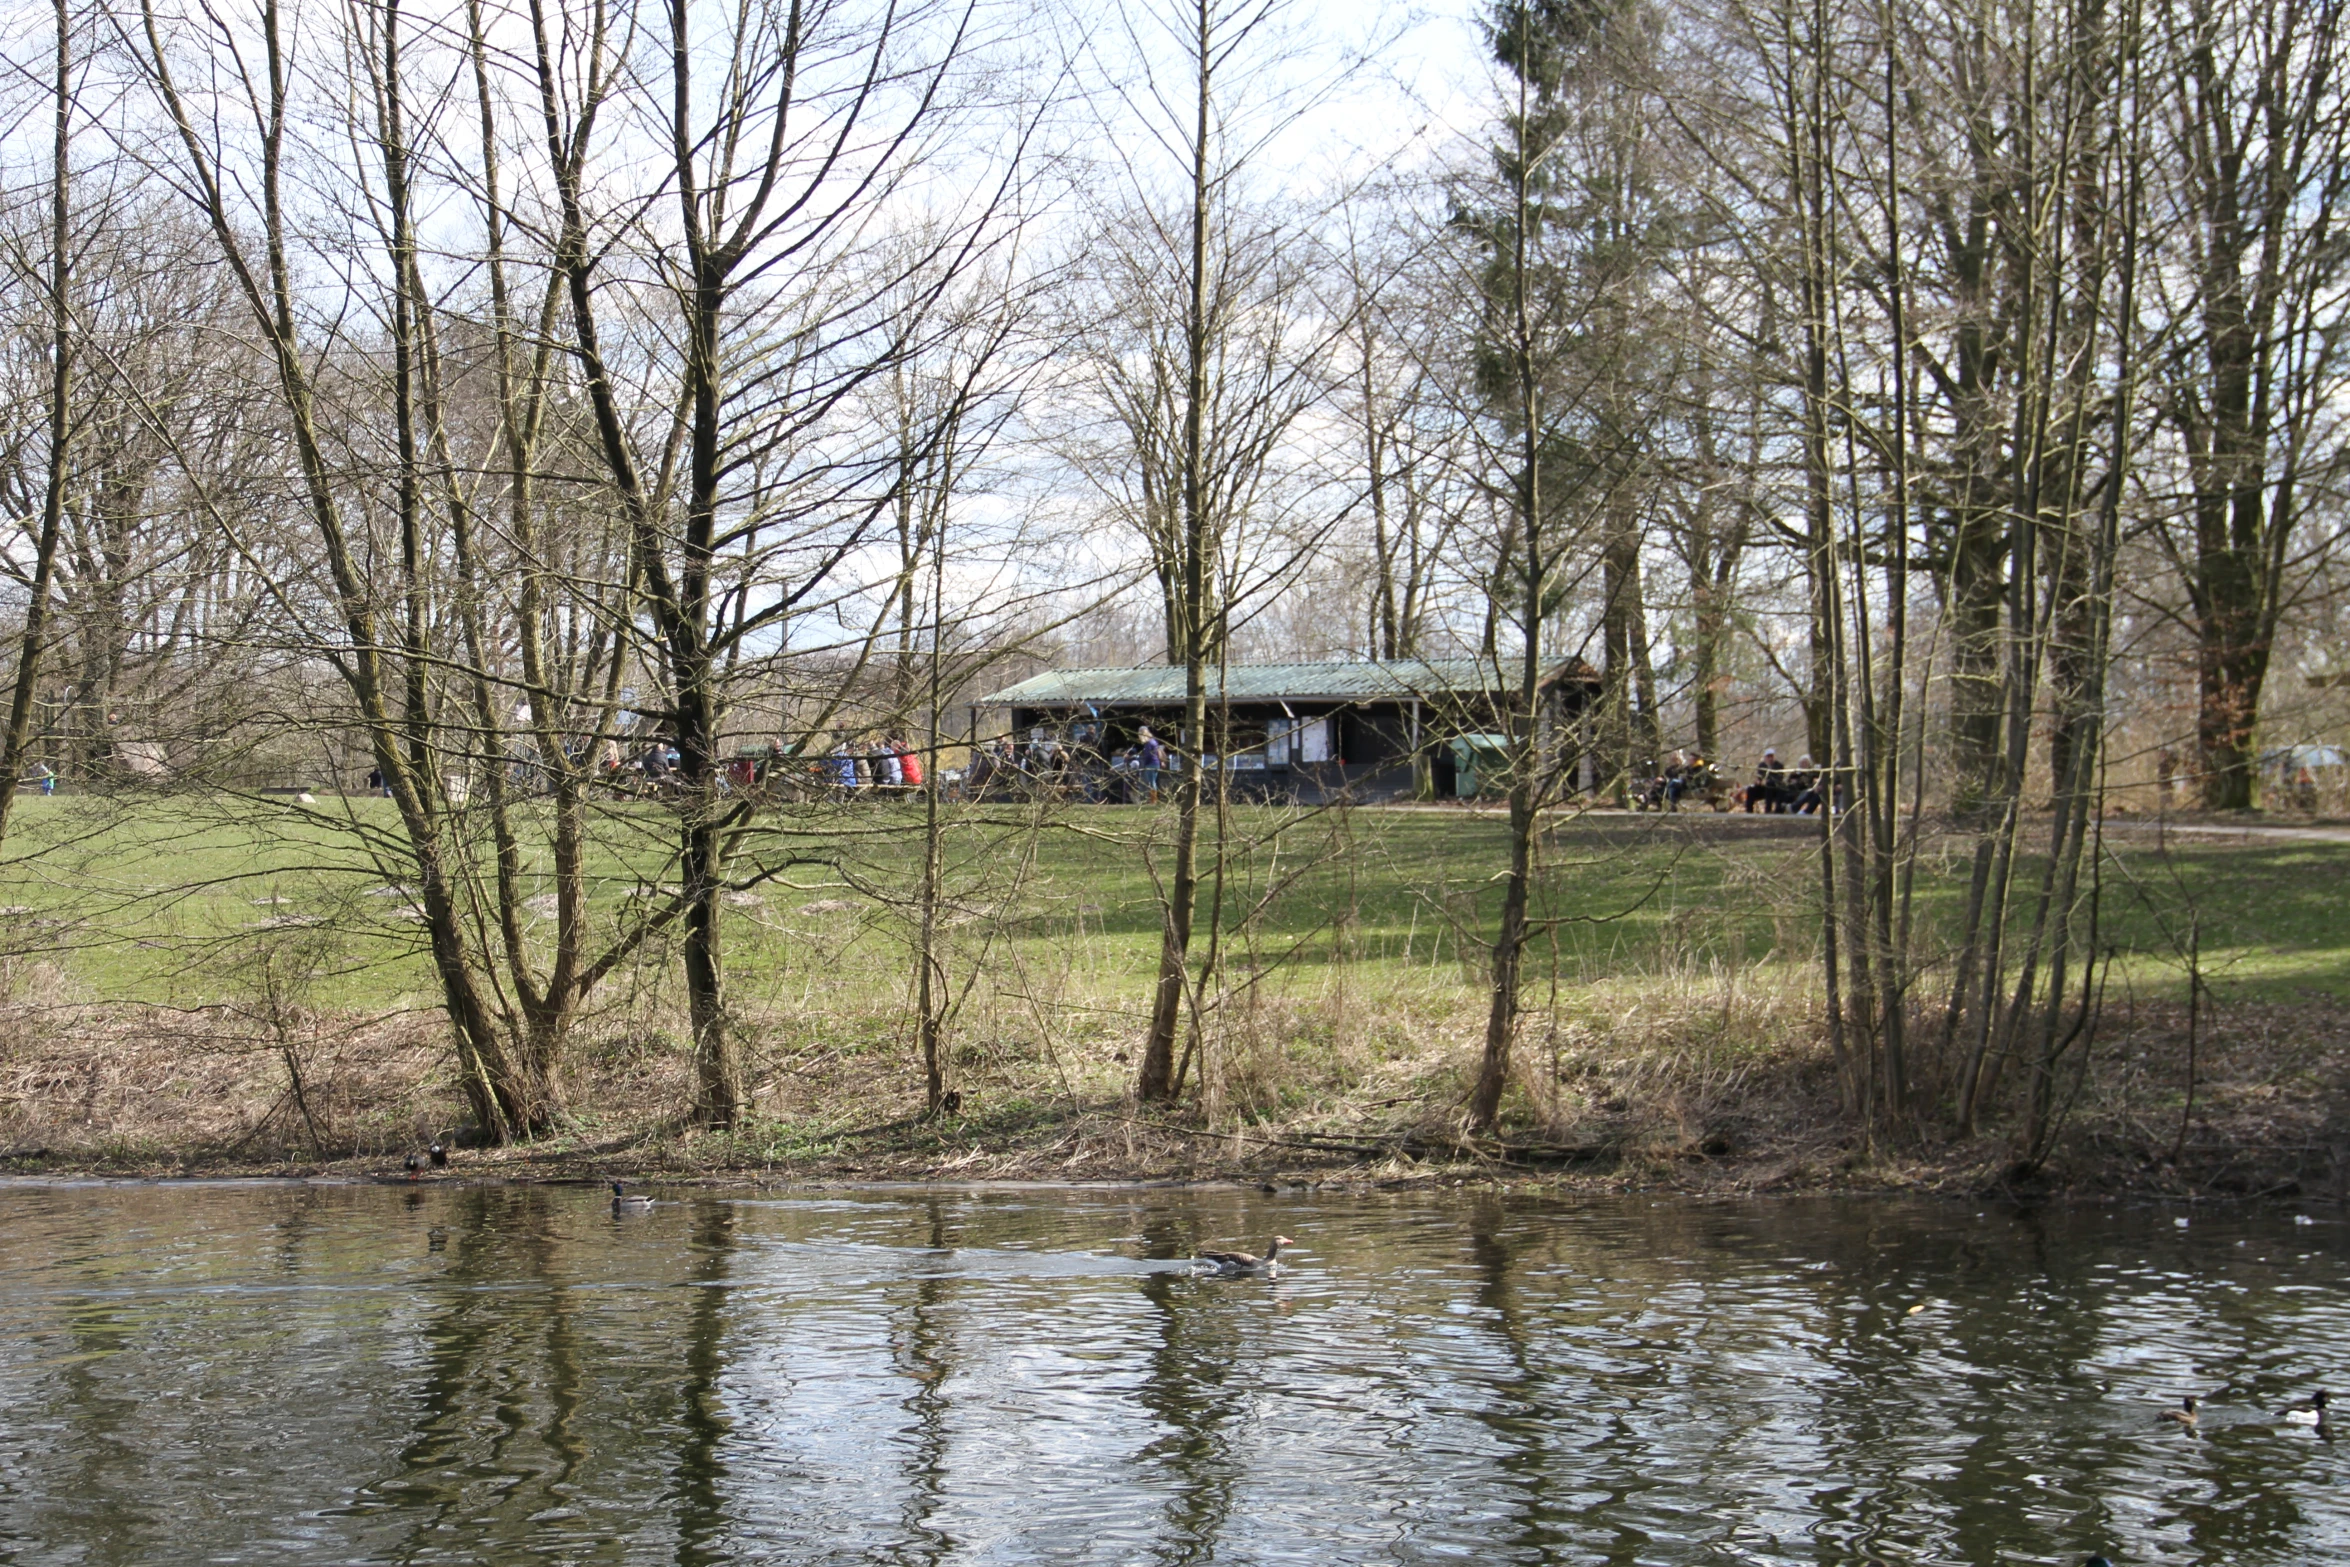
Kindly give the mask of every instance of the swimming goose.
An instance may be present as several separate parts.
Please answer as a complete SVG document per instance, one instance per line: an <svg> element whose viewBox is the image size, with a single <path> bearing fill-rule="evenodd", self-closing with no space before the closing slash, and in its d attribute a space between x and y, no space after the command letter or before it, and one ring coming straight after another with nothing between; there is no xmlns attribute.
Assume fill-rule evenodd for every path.
<svg viewBox="0 0 2350 1567"><path fill-rule="evenodd" d="M1210 1264L1219 1276L1259 1275L1269 1277L1277 1275L1279 1268L1277 1257L1281 1249L1295 1244L1287 1236L1275 1235L1271 1240L1263 1257L1251 1253L1202 1250L1196 1254L1195 1262Z"/></svg>
<svg viewBox="0 0 2350 1567"><path fill-rule="evenodd" d="M2193 1395L2187 1395L2183 1399L2180 1407L2164 1411L2159 1418L2191 1433L2196 1430L2198 1423L2198 1399Z"/></svg>
<svg viewBox="0 0 2350 1567"><path fill-rule="evenodd" d="M655 1198L639 1193L634 1194L626 1192L622 1183L616 1180L610 1183L613 1195L611 1201L614 1214L647 1212L655 1206Z"/></svg>
<svg viewBox="0 0 2350 1567"><path fill-rule="evenodd" d="M2287 1423L2298 1425L2321 1426L2327 1423L2329 1395L2325 1390L2317 1390L2308 1404L2294 1407L2286 1412L2284 1418Z"/></svg>

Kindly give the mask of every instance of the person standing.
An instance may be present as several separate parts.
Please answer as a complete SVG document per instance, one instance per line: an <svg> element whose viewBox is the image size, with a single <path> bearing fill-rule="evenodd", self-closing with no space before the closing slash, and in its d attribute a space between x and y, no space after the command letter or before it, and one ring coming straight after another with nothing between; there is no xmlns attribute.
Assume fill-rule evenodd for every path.
<svg viewBox="0 0 2350 1567"><path fill-rule="evenodd" d="M1163 744L1147 725L1139 730L1136 762L1144 803L1157 803L1160 775L1166 763L1166 751Z"/></svg>
<svg viewBox="0 0 2350 1567"><path fill-rule="evenodd" d="M1748 789L1746 807L1750 815L1759 803L1765 814L1778 814L1786 802L1787 773L1774 747L1767 747L1758 763L1753 782Z"/></svg>

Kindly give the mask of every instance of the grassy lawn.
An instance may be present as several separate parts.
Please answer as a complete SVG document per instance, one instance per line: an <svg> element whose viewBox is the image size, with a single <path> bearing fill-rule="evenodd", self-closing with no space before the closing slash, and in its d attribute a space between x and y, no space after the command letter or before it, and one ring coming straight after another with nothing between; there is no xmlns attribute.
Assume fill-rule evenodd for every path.
<svg viewBox="0 0 2350 1567"><path fill-rule="evenodd" d="M910 989L922 822L915 808L862 803L765 817L744 863L772 874L727 902L729 990L756 1109L739 1133L689 1148L673 1119L693 1090L675 950L655 935L603 981L571 1038L564 1067L570 1119L536 1159L654 1140L662 1158L920 1174L1044 1177L1197 1170L1260 1156L1193 1130L1138 1125L1126 1097L1151 992L1172 812L1078 807L1042 820L1005 805L950 812L940 937L951 996L948 1075L965 1099L957 1116L922 1122ZM386 801L246 802L24 800L0 872L0 995L16 1025L0 1055L0 1145L70 1148L106 1167L145 1168L202 1149L240 1169L327 1151L380 1162L462 1124L437 992ZM1817 825L1777 819L1589 817L1547 834L1522 1045L1504 1120L1559 1143L1677 1161L1692 1148L1777 1149L1804 1170L1842 1133L1825 1059L1816 957ZM1498 816L1447 810L1236 811L1220 896L1204 903L1194 950L1216 943L1224 978L1205 1014L1190 1104L1208 1124L1347 1138L1448 1123L1463 1102L1483 1037L1485 952L1507 847ZM2282 839L2212 841L2125 831L2111 839L2099 883L2110 1017L2079 1124L2127 1149L2180 1123L2186 1036L2181 946L2192 919L2217 1008L2205 1014L2197 1133L2218 1148L2305 1145L2350 1044L2336 1024L2350 995L2350 922L2339 915L2350 845ZM674 882L663 807L620 802L595 819L591 924L600 944L641 923ZM1917 1005L1938 1014L1973 845L1953 837L1928 843L1916 883ZM527 936L542 960L555 932L542 848L526 858ZM1924 1041L1912 1064L1928 1100L1947 1101L1956 1060ZM2028 921L2040 867L2025 864L2011 930ZM311 1108L293 1109L296 1057Z"/></svg>
<svg viewBox="0 0 2350 1567"><path fill-rule="evenodd" d="M315 807L164 798L123 808L98 801L35 798L21 802L0 893L14 952L52 957L95 999L188 1005L252 994L264 962L303 952L319 1002L382 1007L430 990L430 971L397 864L396 822L384 800L325 800ZM1336 967L1356 978L1473 987L1505 857L1504 824L1492 814L1371 810L1302 818L1258 809L1235 812L1218 939L1234 966L1277 988L1327 986ZM1538 982L1576 986L1631 984L1690 971L1808 964L1818 886L1813 844L1789 823L1608 818L1562 824L1547 844L1539 910L1554 921L1539 943ZM2350 846L2311 842L2211 843L2173 838L2166 853L2134 834L2113 840L2101 879L2102 938L2119 952L2115 978L2150 996L2180 992L2179 950L2193 912L2211 982L2243 1000L2350 996L2350 919L2342 916ZM1007 807L955 810L946 847L951 940L967 959L993 965L1047 964L1088 991L1138 998L1159 940L1155 882L1169 867L1171 815L1141 808L1080 808L1040 824ZM909 807L879 806L773 817L754 849L776 876L729 906L733 981L749 996L873 1006L901 994L920 857L920 815ZM607 940L656 903L669 868L660 808L631 804L598 815L592 910ZM1929 953L1955 924L1964 892L1967 844L1932 844L1917 880L1917 923ZM666 953L654 942L630 974L638 988L664 984ZM2038 883L2034 862L2019 886L2019 926ZM543 863L524 869L529 894L545 898ZM533 939L552 938L551 908L542 902Z"/></svg>

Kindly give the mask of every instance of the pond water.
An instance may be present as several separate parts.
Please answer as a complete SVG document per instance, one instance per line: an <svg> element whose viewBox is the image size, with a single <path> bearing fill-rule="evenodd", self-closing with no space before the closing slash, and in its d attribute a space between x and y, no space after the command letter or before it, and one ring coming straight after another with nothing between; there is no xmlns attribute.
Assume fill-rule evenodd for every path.
<svg viewBox="0 0 2350 1567"><path fill-rule="evenodd" d="M567 1188L253 1185L0 1185L0 1563L59 1563L1941 1563L2310 1563L2350 1556L2350 1450L2279 1418L2328 1378L2350 1392L2350 1230L2332 1213L2006 1208L1891 1201L1548 1200L1151 1189L876 1190L751 1196L680 1193L648 1214L615 1216L600 1192ZM1275 1280L1192 1277L1181 1262L1199 1245L1258 1247L1275 1228L1300 1242L1294 1270ZM2158 1415L2190 1390L2207 1400L2199 1436L2164 1427Z"/></svg>

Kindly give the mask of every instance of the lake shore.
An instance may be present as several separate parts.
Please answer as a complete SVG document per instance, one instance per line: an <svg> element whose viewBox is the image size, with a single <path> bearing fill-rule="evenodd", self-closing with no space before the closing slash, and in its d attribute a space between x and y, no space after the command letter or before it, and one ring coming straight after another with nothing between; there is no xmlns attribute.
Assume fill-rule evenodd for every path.
<svg viewBox="0 0 2350 1567"><path fill-rule="evenodd" d="M1692 1157L1675 1163L1600 1157L1575 1166L1531 1165L1475 1156L1347 1161L1169 1159L1126 1166L1096 1161L1081 1176L1049 1161L1001 1155L965 1162L891 1154L848 1163L741 1164L701 1159L690 1141L613 1155L462 1149L448 1169L427 1169L413 1178L415 1185L596 1185L617 1178L648 1189L850 1189L864 1187L1229 1186L1336 1191L1493 1188L1561 1195L1678 1194L1698 1201L1753 1196L1941 1196L1955 1200L2064 1201L2150 1200L2207 1203L2346 1201L2328 1160L2238 1159L2204 1168L2115 1157L2092 1166L2075 1159L2054 1160L2036 1177L2019 1178L2003 1149L1979 1157L1867 1154L1830 1142L1810 1153L1778 1149L1765 1157ZM410 1184L398 1165L377 1157L314 1161L92 1159L68 1149L43 1158L20 1148L0 1157L0 1183L52 1180L213 1181L222 1180Z"/></svg>
<svg viewBox="0 0 2350 1567"><path fill-rule="evenodd" d="M31 1103L18 1095L0 1120L0 1177L269 1178L404 1183L408 1155L424 1157L420 1183L634 1181L696 1186L906 1183L1216 1183L1356 1189L1489 1185L1568 1193L1678 1193L1700 1198L1782 1193L1914 1193L1972 1197L2344 1200L2350 1149L2329 1096L2310 1078L2282 1093L2273 1080L2209 1083L2182 1147L2176 1107L2159 1124L2140 1106L2103 1102L2076 1109L2039 1171L2019 1173L2017 1137L2005 1127L1973 1139L1856 1137L1814 1072L1795 1071L1771 1093L1746 1095L1733 1111L1676 1120L1645 1104L1558 1130L1520 1123L1493 1140L1459 1136L1456 1103L1395 1107L1377 1124L1346 1115L1350 1105L1303 1105L1283 1122L1205 1124L1196 1107L1145 1116L1128 1099L970 1106L964 1114L924 1120L916 1111L856 1120L854 1100L829 1105L830 1114L760 1121L736 1134L696 1131L671 1114L603 1115L526 1144L478 1147L413 1104L377 1105L417 1129L395 1136L386 1113L368 1116L364 1142L309 1141L283 1099L212 1085L216 1117L247 1130L194 1129L168 1112L189 1090L185 1081L127 1094L102 1114L84 1073L52 1073L53 1093ZM425 1150L437 1136L449 1150L449 1166L434 1169ZM1654 1091L1668 1100L1690 1086L1663 1084ZM453 1102L430 1105L454 1121ZM143 1098L151 1113L125 1113Z"/></svg>
<svg viewBox="0 0 2350 1567"><path fill-rule="evenodd" d="M585 1043L566 1081L576 1108L547 1136L495 1148L468 1137L445 1037L426 1007L373 1017L309 1014L296 1040L228 1012L19 1004L0 1026L0 1176L263 1177L395 1180L437 1140L453 1153L427 1180L733 1182L1228 1182L1386 1187L1491 1183L1572 1192L1897 1192L2234 1199L2342 1197L2350 1169L2350 1010L2327 998L2229 1005L2217 1018L2146 1000L2113 1006L2090 1073L2067 1089L2045 1158L2027 1172L2013 1111L1969 1139L1948 1135L1948 1069L1922 1055L1921 1083L1943 1112L1863 1139L1838 1101L1835 1071L1798 992L1647 989L1631 996L1618 1025L1523 1050L1499 1137L1465 1138L1460 1116L1476 1061L1475 1018L1434 1014L1382 1057L1366 1051L1317 1078L1287 1071L1249 1080L1236 1051L1217 1106L1137 1107L1126 1090L1132 1068L1114 1039L1031 1058L964 1063L954 1113L926 1117L904 1042L763 1056L753 1119L731 1134L687 1126L690 1061L625 1035ZM2190 1023L2196 1029L2192 1080L2183 1073Z"/></svg>
<svg viewBox="0 0 2350 1567"><path fill-rule="evenodd" d="M2322 824L2117 823L2108 947L2093 1021L2060 1042L2055 1133L2024 1180L2025 1029L1980 1056L1949 1018L1949 929L1967 842L1943 837L1919 889L1920 948L1905 1036L1911 1117L1862 1139L1837 1090L1800 824L1788 818L1604 818L1563 823L1552 837L1559 905L1589 914L1555 925L1527 1002L1499 1139L1464 1140L1460 1125L1484 1038L1493 821L1472 811L1394 810L1352 820L1362 875L1323 840L1287 842L1278 904L1231 933L1180 1104L1140 1107L1129 1098L1157 953L1158 903L1130 842L1085 834L1023 839L1027 879L953 926L954 996L942 1068L960 1103L925 1119L911 1012L905 907L878 892L907 884L901 832L828 845L865 869L730 908L733 1020L752 1112L726 1136L691 1131L691 1033L665 955L612 977L566 1031L553 1130L521 1148L465 1148L455 1178L736 1180L1505 1182L1566 1190L2060 1192L2232 1197L2336 1191L2350 1158L2350 959L2337 894L2350 860ZM0 1172L399 1178L407 1155L468 1140L441 998L427 983L417 931L378 869L306 870L235 822L90 821L77 873L27 886L0 969ZM2180 911L2197 918L2201 1008L2189 1014ZM1984 1083L1977 1134L1955 1136L1960 1082ZM599 879L605 916L625 921L633 882ZM33 825L70 839L69 801ZM165 885L207 889L184 907L154 896Z"/></svg>

